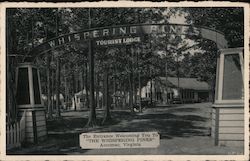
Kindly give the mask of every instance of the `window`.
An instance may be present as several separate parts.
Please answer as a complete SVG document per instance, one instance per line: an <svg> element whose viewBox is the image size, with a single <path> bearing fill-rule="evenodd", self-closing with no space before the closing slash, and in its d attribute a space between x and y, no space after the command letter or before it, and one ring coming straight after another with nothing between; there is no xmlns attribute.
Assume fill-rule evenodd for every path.
<svg viewBox="0 0 250 161"><path fill-rule="evenodd" d="M41 104L40 93L39 84L38 77L38 73L36 68L32 68L33 82L34 96L35 105L36 104Z"/></svg>
<svg viewBox="0 0 250 161"><path fill-rule="evenodd" d="M30 96L29 85L28 68L19 68L18 74L17 91L17 104L19 105L30 104Z"/></svg>
<svg viewBox="0 0 250 161"><path fill-rule="evenodd" d="M238 54L231 54L229 55L225 55L224 60L224 67L223 80L223 84L222 99L225 100L231 100L242 99L243 95L243 81L241 67L240 59Z"/></svg>

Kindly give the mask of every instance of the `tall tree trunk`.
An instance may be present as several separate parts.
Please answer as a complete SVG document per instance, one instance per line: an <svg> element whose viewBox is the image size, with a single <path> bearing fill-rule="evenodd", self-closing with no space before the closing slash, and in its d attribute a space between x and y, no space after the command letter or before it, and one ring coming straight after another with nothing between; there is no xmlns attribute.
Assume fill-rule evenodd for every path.
<svg viewBox="0 0 250 161"><path fill-rule="evenodd" d="M166 98L167 104L169 104L168 95L168 66L166 61L165 66L165 71L166 83L165 81L166 85Z"/></svg>
<svg viewBox="0 0 250 161"><path fill-rule="evenodd" d="M51 58L50 56L51 52L48 52L47 55L47 63L46 61L47 65L46 67L47 77L47 105L48 113L48 117L50 120L53 116L52 113L51 98L51 91L50 76L50 72L51 72L50 68L50 64Z"/></svg>
<svg viewBox="0 0 250 161"><path fill-rule="evenodd" d="M52 110L52 113L54 113L54 71L55 70L51 69L51 79L52 77L51 82L51 91L52 99L51 97L52 101L51 100L52 103L52 108L51 106ZM52 63L54 60L53 61L54 57L53 53L52 52Z"/></svg>
<svg viewBox="0 0 250 161"><path fill-rule="evenodd" d="M105 91L105 110L104 117L102 123L103 124L107 124L112 120L111 117L110 110L109 95L109 86L108 75L108 71L106 70L104 74L104 85L105 89L104 87Z"/></svg>
<svg viewBox="0 0 250 161"><path fill-rule="evenodd" d="M124 100L123 104L123 108L126 108L127 102L127 93L125 83L123 83L123 92L124 98L123 102Z"/></svg>
<svg viewBox="0 0 250 161"><path fill-rule="evenodd" d="M16 98L16 86L14 85L15 83L15 66L16 68L15 58L8 56L6 57L7 61L7 86L7 101L6 114L7 112L6 122L11 124L17 120L17 111L18 113ZM16 54L17 48L17 43L16 26L16 22L15 22L13 17L14 17L16 10L12 9L8 9L10 10L6 10L6 14L7 18L6 17L7 33L6 40L7 40L6 44L7 54L6 52L7 55Z"/></svg>
<svg viewBox="0 0 250 161"><path fill-rule="evenodd" d="M114 109L116 109L117 105L116 107L116 76L114 76L113 83L113 102L114 100L113 105L114 105ZM116 72L116 70L114 71ZM116 74L117 73L115 73L115 74Z"/></svg>
<svg viewBox="0 0 250 161"><path fill-rule="evenodd" d="M72 78L72 87L73 85L72 89L73 87L72 92L73 99L74 111L76 111L77 110L76 103L75 95L76 91L75 78L75 74L74 69L71 74ZM73 64L71 64L71 69L73 69Z"/></svg>
<svg viewBox="0 0 250 161"><path fill-rule="evenodd" d="M60 84L59 86L60 80L60 62L59 55L57 55L56 58L56 80L55 84L56 88L56 117L60 117L60 113L59 100L60 102L59 97L59 88ZM56 22L56 36L60 35L59 34L59 19L58 12L59 14L59 9L57 9L55 20ZM33 36L32 37L33 39ZM32 45L33 47L33 44Z"/></svg>
<svg viewBox="0 0 250 161"><path fill-rule="evenodd" d="M86 61L85 63L85 84L86 98L86 105L88 109L89 107L89 96L88 93L89 95L88 82L88 65Z"/></svg>
<svg viewBox="0 0 250 161"><path fill-rule="evenodd" d="M138 78L139 88L139 112L142 112L142 108L141 99L141 79L140 70L138 76L139 80Z"/></svg>
<svg viewBox="0 0 250 161"><path fill-rule="evenodd" d="M65 109L68 110L68 106L67 108L68 102L68 96L69 98L68 93L68 89L67 85L68 87L67 82L67 78L66 74L67 66L65 63L64 68L64 88L65 98L64 99Z"/></svg>
<svg viewBox="0 0 250 161"><path fill-rule="evenodd" d="M155 78L154 83L154 100L157 101L158 100L157 97L156 82L157 80Z"/></svg>
<svg viewBox="0 0 250 161"><path fill-rule="evenodd" d="M106 90L105 87L106 89L105 84L105 72L103 75L103 84L102 89L103 95L102 99L103 97L102 102L102 108L105 109L106 101L106 97L105 96L106 92L104 91Z"/></svg>
<svg viewBox="0 0 250 161"><path fill-rule="evenodd" d="M127 52L131 52L130 53L132 60L131 64L130 62L131 67L129 75L129 107L131 112L134 112L133 105L133 101L134 103L133 98L134 89L134 85L133 82L134 84L133 73L133 53L130 51L132 50L128 50L128 48L127 46L126 48ZM132 48L129 48L130 49Z"/></svg>
<svg viewBox="0 0 250 161"><path fill-rule="evenodd" d="M177 74L178 88L178 92L181 103L183 103L182 90L180 88L180 78L179 80L180 76L180 70L179 72L180 68L179 70L180 66L179 59L179 54L181 53L177 53L177 60L176 64L177 68Z"/></svg>
<svg viewBox="0 0 250 161"><path fill-rule="evenodd" d="M99 75L100 74L96 73L96 107L99 108Z"/></svg>
<svg viewBox="0 0 250 161"><path fill-rule="evenodd" d="M89 67L90 83L90 106L89 117L88 122L86 126L89 127L95 127L97 125L96 120L96 113L95 104L94 87L94 54L92 46L92 42L93 41L89 40L89 51L88 55L90 67Z"/></svg>
<svg viewBox="0 0 250 161"><path fill-rule="evenodd" d="M82 102L81 100L83 107L81 108L84 108L84 92L83 94L84 90L84 72L85 74L84 69L84 65L81 72L81 79L80 77L81 81L81 88L82 98Z"/></svg>
<svg viewBox="0 0 250 161"><path fill-rule="evenodd" d="M141 97L141 79L139 65L139 54L140 53L136 52L136 59L137 57L136 61L136 65L137 71L136 69L138 77L138 82L139 96L139 112L142 112Z"/></svg>
<svg viewBox="0 0 250 161"><path fill-rule="evenodd" d="M135 67L135 60L134 51L131 51L132 55L132 63L131 68L132 66L132 86L133 100L133 104L136 104L137 99L136 96L136 89L135 80L136 76Z"/></svg>
<svg viewBox="0 0 250 161"><path fill-rule="evenodd" d="M57 56L56 61L57 65L56 66L56 116L59 117L61 116L60 111L60 81L61 83L60 78L60 58L61 57Z"/></svg>
<svg viewBox="0 0 250 161"><path fill-rule="evenodd" d="M78 91L78 72L75 72L74 78L76 79L74 79L75 83L75 93L79 92ZM77 67L76 65L76 69L77 71Z"/></svg>
<svg viewBox="0 0 250 161"><path fill-rule="evenodd" d="M18 111L16 101L16 95L15 97L16 90L14 85L12 84L15 84L15 80L14 73L15 73L13 67L15 63L14 64L14 59L9 57L8 60L8 64L7 69L8 67L7 84L7 110L7 123L11 124L17 121L17 117Z"/></svg>
<svg viewBox="0 0 250 161"><path fill-rule="evenodd" d="M152 82L153 84L152 77L152 73L150 68L150 102L152 107L153 103L153 94L152 89L153 91L152 86Z"/></svg>
<svg viewBox="0 0 250 161"><path fill-rule="evenodd" d="M132 88L133 84L132 82L133 78L132 73L130 73L129 76L129 107L131 112L134 112L133 107L133 86Z"/></svg>

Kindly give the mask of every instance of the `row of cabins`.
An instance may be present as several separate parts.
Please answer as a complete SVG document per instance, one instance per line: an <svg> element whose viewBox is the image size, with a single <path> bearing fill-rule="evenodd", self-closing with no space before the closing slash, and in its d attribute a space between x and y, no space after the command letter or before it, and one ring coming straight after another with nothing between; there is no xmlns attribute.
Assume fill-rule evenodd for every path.
<svg viewBox="0 0 250 161"><path fill-rule="evenodd" d="M203 102L212 101L212 94L209 86L208 83L199 81L195 78L186 78L168 77L166 82L166 77L160 77L148 82L147 85L142 88L142 98L151 98L151 92L152 94L153 100L154 100L158 103L162 104L166 104L173 103L179 101L179 103L188 103ZM151 85L152 82L152 87Z"/></svg>
<svg viewBox="0 0 250 161"><path fill-rule="evenodd" d="M152 98L157 104L185 103L189 103L204 102L212 101L212 95L211 90L208 83L199 81L195 78L186 78L168 77L166 82L166 77L158 77L150 81L147 82L146 86L142 87L141 92L141 96L142 100L147 100ZM63 106L70 106L69 109L81 109L86 107L86 90L83 90L76 93L72 99L70 104L66 104L62 101L64 100L62 95L60 95L60 98ZM114 103L114 99L116 99L116 102L121 105L121 104L125 105L129 103L129 95L122 92L117 92L114 96L112 94L111 103ZM97 102L97 107L102 107L103 101L103 93L99 92L98 97L96 97L96 92L94 98L99 98ZM65 110L69 107L64 107ZM139 97L139 90L137 94Z"/></svg>

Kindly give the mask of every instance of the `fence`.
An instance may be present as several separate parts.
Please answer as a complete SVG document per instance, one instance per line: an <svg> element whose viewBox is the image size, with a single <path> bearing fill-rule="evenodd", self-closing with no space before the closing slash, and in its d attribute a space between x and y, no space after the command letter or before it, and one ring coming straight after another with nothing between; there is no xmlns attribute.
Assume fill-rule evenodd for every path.
<svg viewBox="0 0 250 161"><path fill-rule="evenodd" d="M15 148L16 147L20 147L22 142L24 141L25 137L25 113L27 112L24 112L22 116L21 120L13 124L9 125L7 125L6 130L6 143L7 149Z"/></svg>

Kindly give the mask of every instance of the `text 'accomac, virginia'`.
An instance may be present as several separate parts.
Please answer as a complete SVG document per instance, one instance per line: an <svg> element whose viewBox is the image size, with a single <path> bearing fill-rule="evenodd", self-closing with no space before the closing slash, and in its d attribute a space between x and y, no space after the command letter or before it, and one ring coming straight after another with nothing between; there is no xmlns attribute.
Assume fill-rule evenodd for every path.
<svg viewBox="0 0 250 161"><path fill-rule="evenodd" d="M157 147L159 146L160 138L159 134L156 132L120 132L118 133L82 133L80 136L80 147L83 149L92 149L111 148L152 148Z"/></svg>

